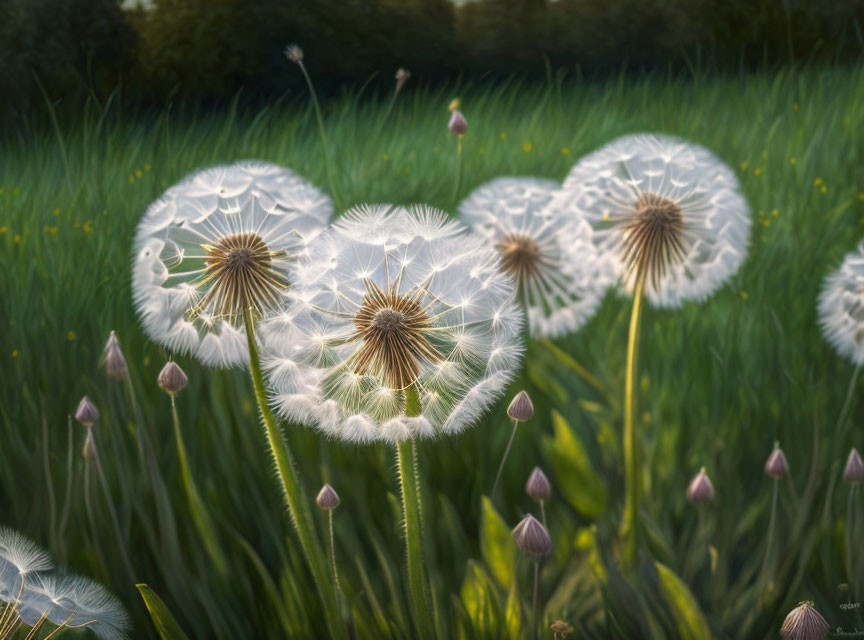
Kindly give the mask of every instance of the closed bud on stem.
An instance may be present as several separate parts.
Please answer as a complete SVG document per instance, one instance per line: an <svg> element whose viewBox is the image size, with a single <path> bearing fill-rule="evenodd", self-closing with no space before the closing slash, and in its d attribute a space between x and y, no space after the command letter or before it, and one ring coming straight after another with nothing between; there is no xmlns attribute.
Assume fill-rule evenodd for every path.
<svg viewBox="0 0 864 640"><path fill-rule="evenodd" d="M448 129L453 133L457 135L464 135L467 130L467 121L461 112L457 109L452 111L452 113L448 125Z"/></svg>
<svg viewBox="0 0 864 640"><path fill-rule="evenodd" d="M711 481L706 472L705 467L702 467L698 473L691 482L686 492L686 496L689 501L694 504L709 502L715 499L715 492Z"/></svg>
<svg viewBox="0 0 864 640"><path fill-rule="evenodd" d="M864 462L856 448L853 447L848 457L843 476L844 481L851 484L863 482L864 478Z"/></svg>
<svg viewBox="0 0 864 640"><path fill-rule="evenodd" d="M114 331L112 330L103 350L102 361L109 376L121 380L128 379L128 370L126 361L118 340Z"/></svg>
<svg viewBox="0 0 864 640"><path fill-rule="evenodd" d="M513 398L507 410L507 415L515 421L524 422L532 418L534 414L534 410L532 402L526 391L522 390Z"/></svg>
<svg viewBox="0 0 864 640"><path fill-rule="evenodd" d="M325 510L332 510L338 507L340 503L340 499L338 495L331 485L325 484L321 489L316 499L316 501L319 507Z"/></svg>
<svg viewBox="0 0 864 640"><path fill-rule="evenodd" d="M529 514L514 528L512 533L518 548L527 555L538 561L549 555L552 550L552 541L546 528L535 518Z"/></svg>
<svg viewBox="0 0 864 640"><path fill-rule="evenodd" d="M773 478L778 479L785 476L789 473L789 468L787 460L781 448L778 447L771 453L765 464L765 472Z"/></svg>
<svg viewBox="0 0 864 640"><path fill-rule="evenodd" d="M411 76L411 74L409 70L403 68L399 68L395 74L396 84L395 93L397 93L402 89L404 85Z"/></svg>
<svg viewBox="0 0 864 640"><path fill-rule="evenodd" d="M91 427L99 418L99 412L95 406L90 402L87 396L84 396L79 403L75 413L75 417L78 422L87 427Z"/></svg>
<svg viewBox="0 0 864 640"><path fill-rule="evenodd" d="M540 501L544 501L549 498L551 491L551 486L547 477L539 467L534 467L527 481L525 489L528 495L535 500Z"/></svg>
<svg viewBox="0 0 864 640"><path fill-rule="evenodd" d="M174 361L168 361L159 374L157 382L160 387L168 393L173 395L177 393L187 386L188 382L188 378L183 370Z"/></svg>
<svg viewBox="0 0 864 640"><path fill-rule="evenodd" d="M823 616L808 602L802 602L787 615L780 630L780 634L784 640L823 640L827 638L830 626Z"/></svg>
<svg viewBox="0 0 864 640"><path fill-rule="evenodd" d="M292 44L287 46L284 52L287 59L292 62L296 64L300 64L303 60L304 56L303 50L296 44Z"/></svg>

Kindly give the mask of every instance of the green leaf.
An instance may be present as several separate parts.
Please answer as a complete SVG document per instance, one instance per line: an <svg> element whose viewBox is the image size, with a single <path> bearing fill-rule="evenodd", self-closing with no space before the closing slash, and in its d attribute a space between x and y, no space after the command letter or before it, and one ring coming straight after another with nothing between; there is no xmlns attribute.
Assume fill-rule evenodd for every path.
<svg viewBox="0 0 864 640"><path fill-rule="evenodd" d="M516 559L516 546L509 527L495 509L491 501L487 496L482 496L482 502L481 531L480 540L482 556L493 577L500 586L506 589L513 581Z"/></svg>
<svg viewBox="0 0 864 640"><path fill-rule="evenodd" d="M507 637L511 640L519 640L521 636L522 622L522 613L521 604L517 590L515 580L511 585L508 595L505 614L505 621L507 632Z"/></svg>
<svg viewBox="0 0 864 640"><path fill-rule="evenodd" d="M607 492L605 486L595 471L589 460L583 445L562 416L553 410L552 419L555 438L546 440L548 454L553 472L557 483L554 488L559 491L566 501L583 516L594 519L602 515L606 510Z"/></svg>
<svg viewBox="0 0 864 640"><path fill-rule="evenodd" d="M681 639L686 640L711 640L712 636L707 622L703 614L690 590L672 570L658 562L654 562L657 570L662 594L676 621Z"/></svg>
<svg viewBox="0 0 864 640"><path fill-rule="evenodd" d="M144 601L156 629L159 635L162 640L189 640L180 627L167 607L158 595L146 584L141 583L136 585Z"/></svg>
<svg viewBox="0 0 864 640"><path fill-rule="evenodd" d="M581 552L586 554L587 560L593 574L599 585L605 586L608 582L608 576L606 570L593 527L589 528L587 527L579 530L576 535L575 544L576 549Z"/></svg>
<svg viewBox="0 0 864 640"><path fill-rule="evenodd" d="M460 591L461 600L470 619L476 635L494 635L502 618L501 604L492 582L482 567L473 561L469 561L467 572Z"/></svg>

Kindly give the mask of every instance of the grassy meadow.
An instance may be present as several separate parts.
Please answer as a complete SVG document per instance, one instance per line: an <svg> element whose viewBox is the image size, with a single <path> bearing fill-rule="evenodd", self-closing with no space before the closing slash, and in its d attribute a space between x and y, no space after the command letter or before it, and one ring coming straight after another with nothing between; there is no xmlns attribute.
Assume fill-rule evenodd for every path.
<svg viewBox="0 0 864 640"><path fill-rule="evenodd" d="M411 80L392 106L357 89L323 104L332 176L330 185L312 113L304 100L275 103L259 110L200 111L179 103L156 113L90 101L74 119L59 108L53 126L7 131L0 142L0 390L0 524L16 528L48 548L58 561L104 582L125 602L135 622L134 637L157 637L135 583L149 584L191 638L324 637L323 615L285 510L246 371L209 371L188 358L178 358L191 383L176 399L185 446L201 503L192 508L181 472L169 398L155 383L169 354L147 339L137 324L130 293L131 244L136 223L150 202L192 170L246 158L264 159L292 168L335 197L339 210L364 202L428 203L449 211L475 187L501 174L563 178L579 157L622 134L643 131L673 133L708 147L736 170L754 215L750 253L742 269L710 300L671 311L646 308L640 345L638 411L644 463L644 511L649 533L636 579L626 580L615 571L613 552L623 498L621 435L625 351L630 303L611 292L597 315L577 334L549 345L530 341L520 377L494 411L463 435L419 444L427 559L440 638L529 638L518 630L530 616L533 567L515 551L508 529L537 507L523 491L531 467L541 465L553 484L546 510L555 553L543 566L544 639L554 619L569 622L575 638L703 638L756 639L776 637L785 614L801 600L812 600L833 627L864 627L841 603L862 597L864 560L853 557L853 582L846 588L847 487L840 477L850 446L864 447L864 406L849 385L854 369L821 338L815 308L821 281L864 234L864 67L787 69L747 75L623 76L585 83L574 76L428 89ZM310 429L288 427L286 435L309 493L329 481L343 500L334 514L340 579L357 638L412 638L393 449L329 442ZM537 410L533 420L520 426L494 506L487 497L511 429L504 409L520 388L528 389ZM95 439L120 532L115 531L97 467L82 455L85 430L69 417L85 393L102 412ZM773 486L762 467L776 441L785 449L792 473L780 483L775 536L766 555ZM131 391L99 368L101 349L114 329L130 365ZM461 186L456 190L456 138L446 130L449 101L457 95L468 122ZM697 509L685 500L685 487L703 465L713 480L718 499ZM574 361L594 374L596 385L576 373ZM655 560L682 579L665 582ZM325 539L327 514L318 510L319 535ZM849 420L837 424L849 389Z"/></svg>

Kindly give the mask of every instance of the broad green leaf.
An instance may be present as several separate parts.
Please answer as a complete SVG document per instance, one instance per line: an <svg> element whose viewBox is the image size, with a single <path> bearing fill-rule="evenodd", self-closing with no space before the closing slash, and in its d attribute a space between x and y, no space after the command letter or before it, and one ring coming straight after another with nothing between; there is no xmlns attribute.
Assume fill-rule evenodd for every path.
<svg viewBox="0 0 864 640"><path fill-rule="evenodd" d="M162 640L189 640L180 627L167 607L158 595L146 584L141 583L136 585L144 601L156 629L159 635Z"/></svg>
<svg viewBox="0 0 864 640"><path fill-rule="evenodd" d="M554 438L546 441L548 454L557 483L554 487L572 507L584 516L593 519L602 515L606 509L607 492L605 486L596 473L581 442L565 420L559 413L552 411L552 420L554 431Z"/></svg>
<svg viewBox="0 0 864 640"><path fill-rule="evenodd" d="M482 517L480 541L483 559L492 575L500 586L506 589L513 581L516 558L516 546L510 529L495 509L491 501L487 496L482 496Z"/></svg>
<svg viewBox="0 0 864 640"><path fill-rule="evenodd" d="M608 578L593 528L586 527L579 530L576 536L575 542L575 546L577 550L586 554L588 563L597 581L602 585L607 585Z"/></svg>
<svg viewBox="0 0 864 640"><path fill-rule="evenodd" d="M506 605L505 620L507 631L507 635L510 640L519 640L521 635L522 621L522 613L521 604L516 586L515 580L510 588Z"/></svg>
<svg viewBox="0 0 864 640"><path fill-rule="evenodd" d="M658 562L654 562L657 570L662 594L676 621L681 639L686 640L711 640L712 636L707 622L703 614L690 590L672 570Z"/></svg>
<svg viewBox="0 0 864 640"><path fill-rule="evenodd" d="M495 589L490 579L481 566L473 561L469 561L467 571L460 592L461 601L470 619L476 635L490 634L495 631L502 616L501 606Z"/></svg>

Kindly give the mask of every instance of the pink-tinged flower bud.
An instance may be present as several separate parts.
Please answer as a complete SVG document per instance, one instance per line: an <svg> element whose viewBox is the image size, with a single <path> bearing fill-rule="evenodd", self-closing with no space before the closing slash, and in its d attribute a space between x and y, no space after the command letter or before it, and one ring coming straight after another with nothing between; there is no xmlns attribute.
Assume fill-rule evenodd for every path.
<svg viewBox="0 0 864 640"><path fill-rule="evenodd" d="M332 510L338 507L340 503L340 499L338 495L331 485L325 484L320 491L316 499L316 501L319 507L325 510Z"/></svg>
<svg viewBox="0 0 864 640"><path fill-rule="evenodd" d="M292 44L287 46L284 52L287 59L297 64L302 63L304 56L303 50L296 44Z"/></svg>
<svg viewBox="0 0 864 640"><path fill-rule="evenodd" d="M411 76L411 74L409 70L403 68L399 68L395 74L396 84L395 93L397 93L402 89L404 85Z"/></svg>
<svg viewBox="0 0 864 640"><path fill-rule="evenodd" d="M90 402L87 396L84 396L81 400L76 410L75 417L78 422L87 427L91 427L99 418L99 412L95 406Z"/></svg>
<svg viewBox="0 0 864 640"><path fill-rule="evenodd" d="M809 602L802 602L787 615L780 630L780 634L784 640L826 640L831 626L820 613Z"/></svg>
<svg viewBox="0 0 864 640"><path fill-rule="evenodd" d="M122 380L128 379L128 370L126 361L118 340L114 331L112 330L103 350L102 360L105 366L107 374L111 377Z"/></svg>
<svg viewBox="0 0 864 640"><path fill-rule="evenodd" d="M773 478L778 479L785 476L789 473L789 468L787 460L781 448L778 447L771 453L765 464L765 472Z"/></svg>
<svg viewBox="0 0 864 640"><path fill-rule="evenodd" d="M848 457L843 476L844 481L851 484L863 482L864 478L864 463L857 449L853 447Z"/></svg>
<svg viewBox="0 0 864 640"><path fill-rule="evenodd" d="M157 382L160 387L167 392L172 395L177 393L187 386L188 382L188 378L181 368L174 361L170 361L165 364L158 377Z"/></svg>
<svg viewBox="0 0 864 640"><path fill-rule="evenodd" d="M534 467L527 481L525 489L528 495L535 500L542 501L548 499L551 493L551 486L547 477L539 467Z"/></svg>
<svg viewBox="0 0 864 640"><path fill-rule="evenodd" d="M706 472L705 466L700 471L691 482L686 492L686 496L689 501L694 504L708 502L714 500L715 496L715 492L711 481Z"/></svg>
<svg viewBox="0 0 864 640"><path fill-rule="evenodd" d="M522 390L513 398L507 410L507 415L515 421L524 422L532 418L534 414L534 410L532 402L526 391Z"/></svg>
<svg viewBox="0 0 864 640"><path fill-rule="evenodd" d="M552 549L552 541L546 528L535 518L529 514L516 526L512 532L518 548L523 552L536 560L539 560L549 555Z"/></svg>
<svg viewBox="0 0 864 640"><path fill-rule="evenodd" d="M461 112L457 109L452 111L451 117L448 126L449 130L456 135L464 135L467 130L467 121Z"/></svg>

